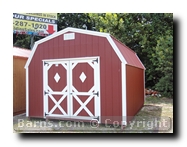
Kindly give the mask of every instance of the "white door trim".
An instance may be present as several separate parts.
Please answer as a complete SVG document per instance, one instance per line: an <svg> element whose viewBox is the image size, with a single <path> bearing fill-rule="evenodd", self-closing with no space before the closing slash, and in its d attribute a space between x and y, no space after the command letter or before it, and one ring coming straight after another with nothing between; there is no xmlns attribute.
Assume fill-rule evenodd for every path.
<svg viewBox="0 0 187 147"><path fill-rule="evenodd" d="M100 104L100 60L99 56L93 56L95 57L75 58L55 59L51 59L43 60L43 74L44 78L43 83L44 95L43 93L44 101L44 112L43 117L46 118L45 112L46 112L52 117L64 117L69 118L73 117L74 120L76 116L78 120L79 119L82 118L88 120L90 120L96 117L99 118L98 122L101 123L100 113L101 109ZM72 82L73 76L73 70L75 66L80 63L88 63L94 70L94 84L92 88L87 92L79 92L73 85L73 80ZM55 64L60 64L66 69L67 77L67 86L61 91L53 91L49 85L48 84L48 71L51 67L51 66ZM49 113L48 106L48 99L51 98L55 104L59 104L66 96L67 98L67 113L64 112L63 109L60 109L63 115L53 114L52 113L55 109L61 106L59 106L59 105L52 108L54 110L52 111L51 109ZM89 101L93 99L94 99L94 103L95 117L86 106L89 102ZM73 115L73 96L80 103L80 107ZM89 114L88 118L87 116L77 116L82 109L83 109ZM79 99L79 95L84 96L89 96L87 100L84 103ZM54 100L54 97L51 95L58 95L62 94L63 91L63 95L59 101ZM50 94L45 94L45 93L46 88L47 89ZM98 93L98 95L94 94Z"/></svg>
<svg viewBox="0 0 187 147"><path fill-rule="evenodd" d="M68 75L68 69L69 71L68 66L69 68L68 63L68 61L55 62L51 62L49 61L43 60L43 98L44 98L43 100L44 104L43 117L46 118L46 114L52 116L53 116L52 112L56 109L54 108L59 108L62 113L63 113L65 117L66 116L68 112L66 114L63 109L64 108L60 108L62 107L58 105L66 96L67 98L67 102L68 100L69 87L68 82L69 82ZM67 81L67 86L63 87L65 88L61 90L63 91L53 91L49 85L48 84L48 70L50 69L52 65L56 65L54 64L60 64L66 69ZM49 112L48 103L48 99L50 98L56 105L52 108L54 110ZM54 97L51 95L63 95L60 99L59 101L56 101ZM44 93L47 92L47 94ZM69 107L68 105L67 107Z"/></svg>
<svg viewBox="0 0 187 147"><path fill-rule="evenodd" d="M41 60L47 62L61 63L61 61L68 61L73 60L77 60L81 61L81 60L85 62L85 60L93 60L97 58L99 58L99 56L94 56L90 57L84 57L70 58L65 58L51 59L47 59Z"/></svg>
<svg viewBox="0 0 187 147"><path fill-rule="evenodd" d="M100 113L100 58L98 57L87 57L85 58L79 58L75 60L71 60L69 66L70 64L70 76L73 77L73 70L76 66L77 64L82 63L88 63L94 70L94 84L90 90L86 92L79 92L74 86L72 80L72 78L69 79L71 79L70 84L71 86L70 90L71 96L70 100L72 101L72 106L73 104L73 97L78 101L81 106L80 107L73 115L73 107L71 107L71 116L76 117L83 108L89 115L90 119L93 119L94 117L93 115L86 106L86 105L90 100L94 99L95 104L94 107L94 113L97 118L99 118L98 122L101 123ZM81 96L89 96L87 100L83 103L82 102L79 98L79 94ZM98 92L99 94L97 95L92 95ZM79 115L78 117L80 117Z"/></svg>

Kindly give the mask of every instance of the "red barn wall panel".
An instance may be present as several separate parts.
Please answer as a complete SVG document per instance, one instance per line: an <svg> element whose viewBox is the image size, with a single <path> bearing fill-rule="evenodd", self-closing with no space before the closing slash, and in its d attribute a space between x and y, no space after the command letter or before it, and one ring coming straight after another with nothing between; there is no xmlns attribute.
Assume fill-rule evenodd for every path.
<svg viewBox="0 0 187 147"><path fill-rule="evenodd" d="M144 76L144 70L139 68L134 67L129 65L126 65L126 84L127 102L127 111L128 121L130 121L142 107L144 103L144 80L143 82Z"/></svg>
<svg viewBox="0 0 187 147"><path fill-rule="evenodd" d="M100 86L101 92L100 90L101 100L101 116L120 116L122 115L121 104L122 103L121 96L121 82L121 62L112 48L106 38L102 37L95 36L82 34L78 33L75 33L75 40L63 40L63 34L39 45L30 63L29 68L29 116L43 116L43 71L42 60L45 59L73 58L79 57L83 57L100 56ZM111 122L109 119L109 124L116 118L111 117ZM102 123L106 123L104 119L101 119ZM118 120L121 121L121 118Z"/></svg>
<svg viewBox="0 0 187 147"><path fill-rule="evenodd" d="M42 73L43 73L42 61L40 60L41 56L40 54L40 50L39 50L41 46L39 44L38 48L39 48L35 53L35 59L31 61L31 63L29 69L29 116L42 117L43 115L43 99L40 99L40 97L43 97L43 87L41 87L41 83L43 83Z"/></svg>

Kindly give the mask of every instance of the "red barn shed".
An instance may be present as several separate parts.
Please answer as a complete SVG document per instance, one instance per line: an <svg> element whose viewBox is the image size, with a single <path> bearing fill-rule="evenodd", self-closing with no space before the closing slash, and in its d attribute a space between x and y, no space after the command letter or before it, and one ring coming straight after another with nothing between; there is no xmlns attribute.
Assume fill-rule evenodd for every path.
<svg viewBox="0 0 187 147"><path fill-rule="evenodd" d="M127 125L128 117L134 116L142 107L144 103L144 75L145 69L135 52L120 42L108 33L104 33L73 28L67 28L45 38L35 42L33 49L25 66L26 70L26 85L27 89L26 100L26 117L52 118L76 120L75 119L88 121L97 118L99 123L111 124L116 121L123 125Z"/></svg>

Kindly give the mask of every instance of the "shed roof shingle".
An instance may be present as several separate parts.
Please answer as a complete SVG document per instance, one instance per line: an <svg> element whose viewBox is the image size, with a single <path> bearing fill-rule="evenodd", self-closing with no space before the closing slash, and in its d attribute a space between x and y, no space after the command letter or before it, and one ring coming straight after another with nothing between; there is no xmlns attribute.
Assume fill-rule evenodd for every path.
<svg viewBox="0 0 187 147"><path fill-rule="evenodd" d="M117 40L117 39L112 36L111 37L116 45L120 51L121 53L124 57L129 65L144 69L145 69L144 65L143 65L135 52L131 49Z"/></svg>

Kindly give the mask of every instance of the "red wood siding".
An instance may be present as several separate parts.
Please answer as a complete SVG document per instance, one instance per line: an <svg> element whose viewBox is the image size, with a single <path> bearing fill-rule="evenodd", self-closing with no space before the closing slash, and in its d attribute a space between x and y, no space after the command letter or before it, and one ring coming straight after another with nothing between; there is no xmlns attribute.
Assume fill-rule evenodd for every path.
<svg viewBox="0 0 187 147"><path fill-rule="evenodd" d="M142 107L144 103L144 70L142 69L127 65L126 66L126 84L127 102L127 111L128 121L130 121Z"/></svg>
<svg viewBox="0 0 187 147"><path fill-rule="evenodd" d="M75 40L69 40L63 41L63 34L39 45L30 63L29 68L29 116L34 117L38 116L43 118L43 73L42 60L45 59L69 58L81 57L100 56L100 76L101 82L100 80L101 96L101 116L105 116L110 117L109 123L111 123L118 117L118 121L122 122L121 121L122 109L121 111L122 106L121 93L121 63L119 59L108 42L106 38L102 37L81 34L79 33L75 33ZM102 123L106 123L104 119L102 119Z"/></svg>

